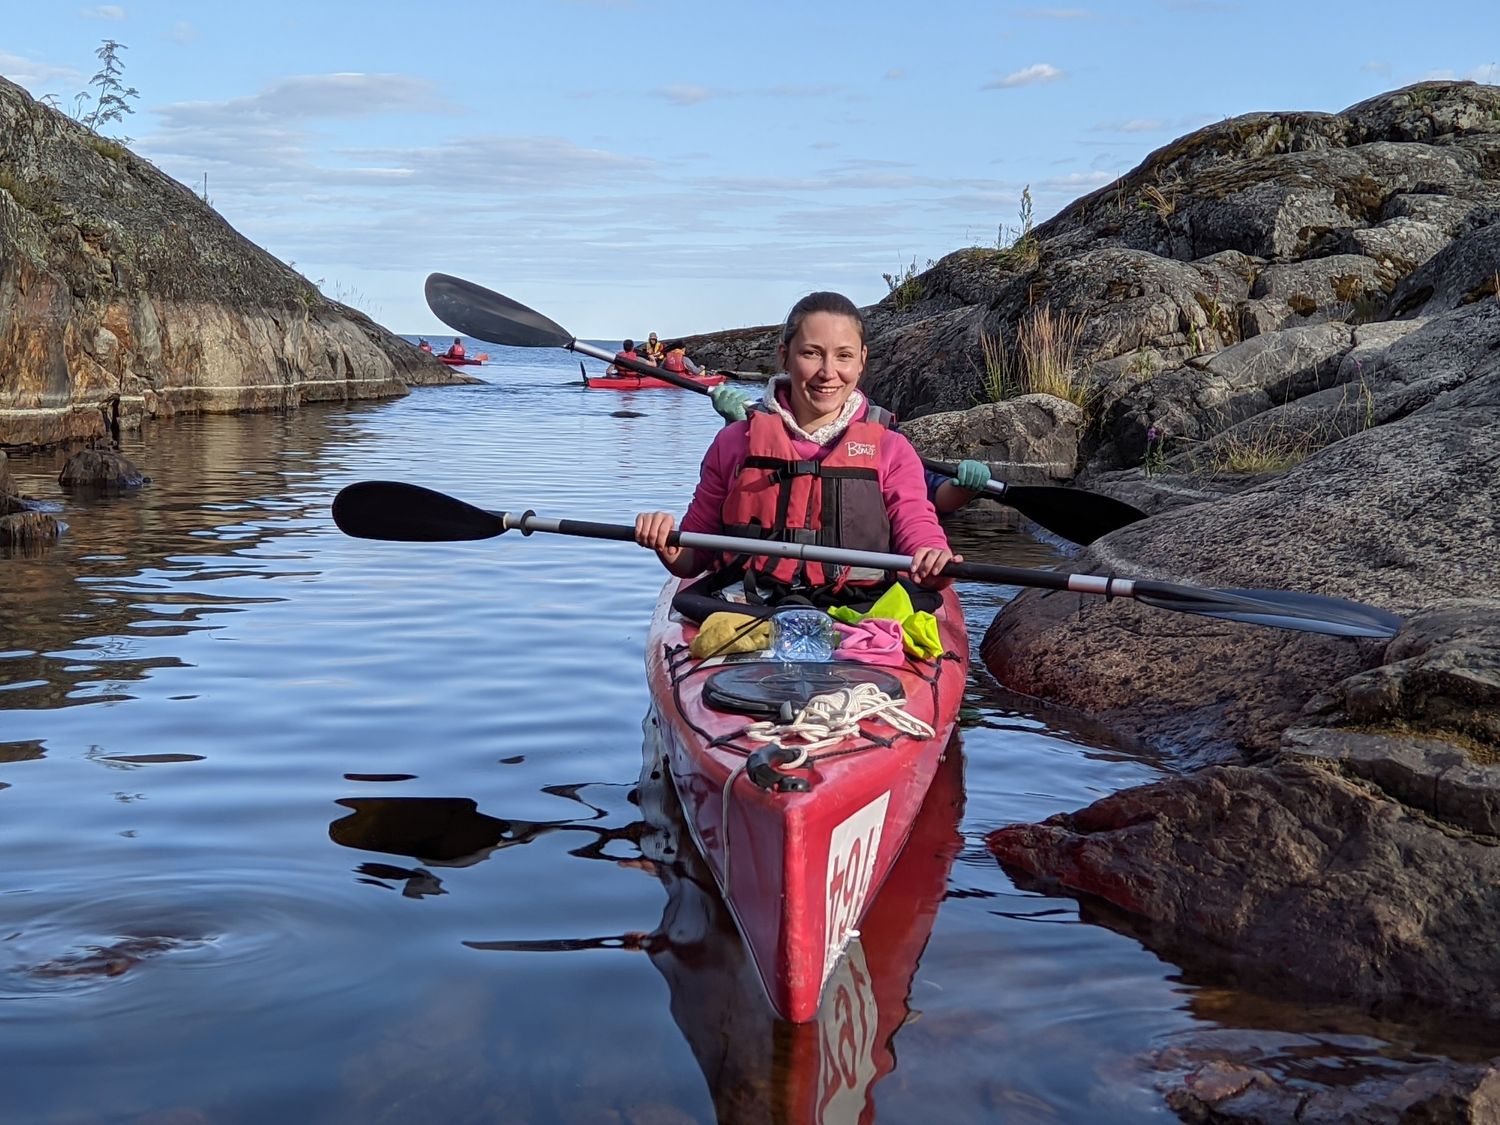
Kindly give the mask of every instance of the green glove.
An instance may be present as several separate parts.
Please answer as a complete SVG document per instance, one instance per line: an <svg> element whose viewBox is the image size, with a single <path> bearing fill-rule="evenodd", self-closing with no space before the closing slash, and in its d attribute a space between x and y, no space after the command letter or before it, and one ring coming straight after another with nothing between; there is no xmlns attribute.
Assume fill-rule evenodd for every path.
<svg viewBox="0 0 1500 1125"><path fill-rule="evenodd" d="M746 406L752 397L747 393L727 384L719 384L708 389L708 396L716 412L727 422L746 421Z"/></svg>
<svg viewBox="0 0 1500 1125"><path fill-rule="evenodd" d="M991 474L987 465L977 460L967 459L959 463L953 479L960 487L974 492L983 491L991 479Z"/></svg>

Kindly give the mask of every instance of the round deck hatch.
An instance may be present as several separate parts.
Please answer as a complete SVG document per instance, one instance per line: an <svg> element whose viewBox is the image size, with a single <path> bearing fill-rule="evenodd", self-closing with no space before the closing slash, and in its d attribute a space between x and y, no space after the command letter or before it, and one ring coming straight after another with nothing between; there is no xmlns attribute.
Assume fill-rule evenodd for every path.
<svg viewBox="0 0 1500 1125"><path fill-rule="evenodd" d="M813 696L837 691L863 683L871 683L893 699L902 700L906 697L900 678L885 669L855 662L805 662L791 663L762 661L725 667L711 673L705 680L702 693L705 704L717 710L767 717L777 717L784 703L798 709Z"/></svg>

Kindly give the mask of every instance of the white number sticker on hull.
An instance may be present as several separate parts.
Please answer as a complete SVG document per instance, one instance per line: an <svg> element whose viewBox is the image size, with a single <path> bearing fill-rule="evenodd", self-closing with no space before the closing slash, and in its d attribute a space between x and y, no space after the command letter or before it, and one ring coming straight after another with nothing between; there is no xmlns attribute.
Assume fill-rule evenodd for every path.
<svg viewBox="0 0 1500 1125"><path fill-rule="evenodd" d="M830 836L825 909L825 957L822 978L826 981L865 908L873 879L889 796L887 791L835 827Z"/></svg>

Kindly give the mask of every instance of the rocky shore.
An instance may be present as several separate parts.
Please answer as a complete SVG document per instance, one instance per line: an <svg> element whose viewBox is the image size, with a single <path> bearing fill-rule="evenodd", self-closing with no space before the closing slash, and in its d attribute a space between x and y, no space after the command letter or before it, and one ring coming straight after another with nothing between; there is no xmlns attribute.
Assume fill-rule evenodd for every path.
<svg viewBox="0 0 1500 1125"><path fill-rule="evenodd" d="M902 427L930 456L986 458L1005 479L1075 483L1134 503L1151 515L1085 548L1068 569L1221 587L1300 590L1368 602L1403 614L1407 624L1392 642L1340 639L1207 620L1127 602L1029 590L1001 612L982 641L984 661L1006 687L1080 709L1168 754L1181 774L1035 825L1003 826L989 837L990 850L1018 879L1106 907L1152 949L1215 980L1398 1016L1478 1021L1468 1065L1404 1059L1366 1082L1293 1080L1266 1060L1276 1053L1207 1035L1154 1061L1168 1104L1189 1121L1500 1121L1500 693L1500 87L1439 81L1396 90L1335 113L1258 113L1219 122L1167 145L1117 182L1074 203L1012 248L957 250L869 310L872 396L909 419ZM987 402L987 349L1022 336L1041 310L1075 325L1080 404L1033 396ZM775 327L689 340L690 353L712 366L753 370L771 363Z"/></svg>
<svg viewBox="0 0 1500 1125"><path fill-rule="evenodd" d="M194 193L121 145L101 137L0 78L0 446L46 446L105 437L114 429L181 412L287 409L307 402L402 396L409 386L469 382L353 309L324 297L308 279L248 241Z"/></svg>

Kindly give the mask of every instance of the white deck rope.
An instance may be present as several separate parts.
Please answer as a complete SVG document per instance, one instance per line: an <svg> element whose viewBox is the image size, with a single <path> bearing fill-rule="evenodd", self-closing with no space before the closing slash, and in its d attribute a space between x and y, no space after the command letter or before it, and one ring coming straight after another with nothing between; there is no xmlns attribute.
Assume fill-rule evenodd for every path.
<svg viewBox="0 0 1500 1125"><path fill-rule="evenodd" d="M744 737L761 742L780 742L784 745L792 738L803 740L802 744L794 747L799 753L795 759L779 765L780 769L793 769L805 763L813 751L832 745L860 733L860 721L877 718L905 734L925 738L936 735L933 727L905 711L901 703L870 683L866 682L832 692L810 697L789 723L762 721L750 725L742 732ZM729 774L721 793L721 820L723 839L724 887L729 887L730 861L729 818L733 787L745 767L743 763Z"/></svg>
<svg viewBox="0 0 1500 1125"><path fill-rule="evenodd" d="M777 742L802 752L796 761L784 764L781 768L794 768L802 764L811 753L859 734L861 721L877 718L905 734L925 738L932 738L936 732L931 726L905 711L900 701L893 698L871 683L865 682L831 692L810 697L789 723L761 721L749 725L743 732L744 737L760 742Z"/></svg>

